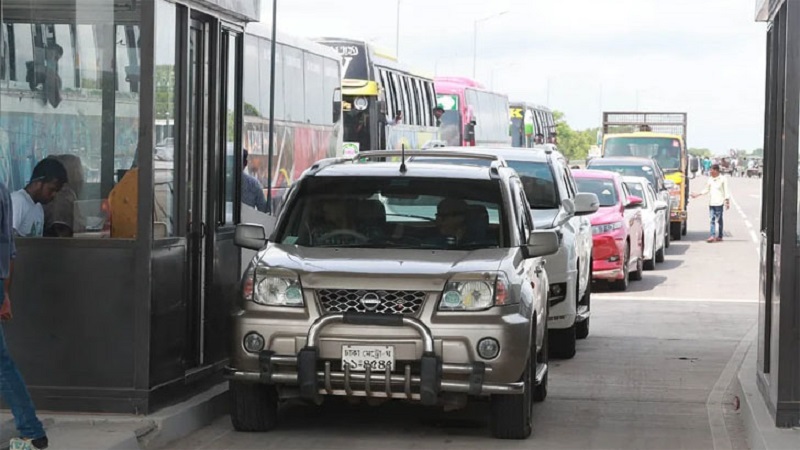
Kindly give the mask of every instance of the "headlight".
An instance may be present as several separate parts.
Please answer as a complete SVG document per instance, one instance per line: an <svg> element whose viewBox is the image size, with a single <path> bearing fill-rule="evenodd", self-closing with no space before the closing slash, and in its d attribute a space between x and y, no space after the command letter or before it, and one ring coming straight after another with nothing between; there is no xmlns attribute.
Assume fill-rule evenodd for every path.
<svg viewBox="0 0 800 450"><path fill-rule="evenodd" d="M509 283L504 273L491 273L489 274L467 274L461 275L456 279L451 279L446 285L439 306L440 311L478 311L488 309L492 307L516 303L509 294Z"/></svg>
<svg viewBox="0 0 800 450"><path fill-rule="evenodd" d="M250 269L246 272L242 290L244 299L261 305L268 306L302 307L304 303L302 288L297 275L293 272L262 267L254 270Z"/></svg>
<svg viewBox="0 0 800 450"><path fill-rule="evenodd" d="M368 105L368 100L364 97L357 97L354 102L354 107L355 105L356 110L362 111L367 109Z"/></svg>
<svg viewBox="0 0 800 450"><path fill-rule="evenodd" d="M619 221L621 222L617 222L592 226L592 230L593 234L602 234L606 233L622 228L623 222Z"/></svg>

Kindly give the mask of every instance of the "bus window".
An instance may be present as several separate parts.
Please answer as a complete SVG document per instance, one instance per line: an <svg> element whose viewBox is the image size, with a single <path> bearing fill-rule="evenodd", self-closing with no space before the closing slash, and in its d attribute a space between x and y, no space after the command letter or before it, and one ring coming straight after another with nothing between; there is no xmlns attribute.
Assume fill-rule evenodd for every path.
<svg viewBox="0 0 800 450"><path fill-rule="evenodd" d="M333 124L333 103L336 89L339 89L341 85L340 67L340 63L338 60L324 59L323 63L324 69L323 97L326 99L325 103L324 114L325 124Z"/></svg>
<svg viewBox="0 0 800 450"><path fill-rule="evenodd" d="M7 29L6 24L0 23L0 80L5 80L8 72L8 52L9 54L8 44Z"/></svg>
<svg viewBox="0 0 800 450"><path fill-rule="evenodd" d="M269 90L263 91L260 87L262 75L261 71L263 63L258 63L259 59L259 39L253 36L246 35L244 41L244 61L253 61L257 63L247 65L247 70L243 70L243 83L244 115L257 117L263 114L261 111L261 101L260 94L266 95L268 101Z"/></svg>
<svg viewBox="0 0 800 450"><path fill-rule="evenodd" d="M287 46L283 46L284 76L284 90L285 120L295 122L305 122L304 85L303 54L301 50Z"/></svg>
<svg viewBox="0 0 800 450"><path fill-rule="evenodd" d="M304 92L305 112L306 123L322 124L329 120L322 116L329 108L325 108L325 104L329 104L330 100L326 99L323 93L323 70L322 57L320 56L304 53L305 75L305 88Z"/></svg>
<svg viewBox="0 0 800 450"><path fill-rule="evenodd" d="M33 49L32 26L29 24L13 24L12 32L9 41L11 51L10 57L13 61L15 70L11 70L11 80L24 83L26 75L26 61L33 61Z"/></svg>

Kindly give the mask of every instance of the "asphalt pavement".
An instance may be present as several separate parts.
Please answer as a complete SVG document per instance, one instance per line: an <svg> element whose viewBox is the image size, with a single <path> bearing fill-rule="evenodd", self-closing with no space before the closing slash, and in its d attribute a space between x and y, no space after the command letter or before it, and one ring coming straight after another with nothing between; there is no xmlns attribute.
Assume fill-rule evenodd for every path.
<svg viewBox="0 0 800 450"><path fill-rule="evenodd" d="M592 299L591 335L579 343L578 352L572 360L552 361L548 399L535 407L534 435L526 441L497 441L489 436L485 404L474 404L462 411L446 413L439 410L401 403L380 405L352 404L338 398L319 407L286 405L278 430L267 433L240 433L233 431L228 416L165 448L174 449L440 449L528 448L601 449L749 449L731 385L757 324L758 274L757 230L760 214L760 179L730 178L734 199L731 209L725 212L725 237L722 243L705 243L709 233L707 198L693 199L690 205L689 234L668 248L666 262L649 271L625 293L610 292L600 285ZM700 191L705 184L704 176L692 180L692 191Z"/></svg>

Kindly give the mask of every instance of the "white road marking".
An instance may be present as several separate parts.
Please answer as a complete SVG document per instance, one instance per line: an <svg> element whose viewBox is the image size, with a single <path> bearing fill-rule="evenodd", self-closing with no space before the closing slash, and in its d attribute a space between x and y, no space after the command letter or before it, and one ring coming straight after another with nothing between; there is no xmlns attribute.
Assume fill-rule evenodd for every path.
<svg viewBox="0 0 800 450"><path fill-rule="evenodd" d="M753 224L749 220L747 216L743 210L733 196L731 196L731 202L737 211L743 219L746 226L749 230L752 242L757 246L756 251L760 256L760 252L758 246L760 246L760 240L757 233L755 231Z"/></svg>
<svg viewBox="0 0 800 450"><path fill-rule="evenodd" d="M620 295L600 293L593 293L592 295L593 299L607 300L612 301L649 301L672 302L701 303L736 303L749 304L758 303L758 299L736 299L714 298L698 298L676 297L637 296L635 294L631 295Z"/></svg>

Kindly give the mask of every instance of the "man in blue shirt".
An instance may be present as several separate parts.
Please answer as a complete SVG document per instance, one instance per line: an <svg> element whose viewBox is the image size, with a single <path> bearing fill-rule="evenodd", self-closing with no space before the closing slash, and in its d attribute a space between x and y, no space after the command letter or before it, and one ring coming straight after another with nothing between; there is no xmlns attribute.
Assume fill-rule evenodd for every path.
<svg viewBox="0 0 800 450"><path fill-rule="evenodd" d="M22 437L12 439L11 448L24 448L43 449L48 447L48 440L42 424L36 415L35 409L25 384L7 348L0 320L0 393L4 401L10 408L14 417L16 426ZM12 268L12 262L16 255L14 240L11 200L7 187L0 181L0 276L4 289L4 295L0 301L0 306L8 300ZM10 317L10 313L1 319L6 320Z"/></svg>
<svg viewBox="0 0 800 450"><path fill-rule="evenodd" d="M243 172L242 175L242 195L241 202L266 214L268 206L263 190L263 188L258 180L250 174ZM246 168L248 163L248 152L245 148L243 151L243 168Z"/></svg>

